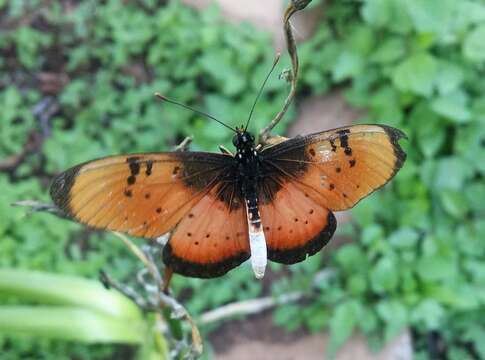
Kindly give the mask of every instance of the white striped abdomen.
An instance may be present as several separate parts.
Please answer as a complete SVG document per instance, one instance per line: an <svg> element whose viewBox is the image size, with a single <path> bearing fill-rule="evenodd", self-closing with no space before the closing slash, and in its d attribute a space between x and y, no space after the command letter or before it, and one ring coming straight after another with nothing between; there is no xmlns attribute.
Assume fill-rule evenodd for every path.
<svg viewBox="0 0 485 360"><path fill-rule="evenodd" d="M251 257L252 268L256 278L261 279L264 275L267 262L267 247L259 212L256 198L246 199L246 208L248 225Z"/></svg>

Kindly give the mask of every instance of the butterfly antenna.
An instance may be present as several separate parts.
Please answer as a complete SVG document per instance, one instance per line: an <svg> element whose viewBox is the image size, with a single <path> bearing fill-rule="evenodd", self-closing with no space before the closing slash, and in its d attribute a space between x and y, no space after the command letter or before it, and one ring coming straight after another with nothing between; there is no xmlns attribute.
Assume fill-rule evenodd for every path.
<svg viewBox="0 0 485 360"><path fill-rule="evenodd" d="M256 105L268 80L271 74L279 61L280 57L280 53L277 53L272 66L263 83L259 91L251 109L245 128L245 132L247 129L250 121Z"/></svg>
<svg viewBox="0 0 485 360"><path fill-rule="evenodd" d="M164 96L157 92L156 94L155 92L155 96L161 100L164 101L177 105L188 110L190 110L198 114L206 117L215 121L224 126L232 131L237 133L236 129L233 128L212 116L211 115L199 110L193 108L189 106L168 98Z"/></svg>

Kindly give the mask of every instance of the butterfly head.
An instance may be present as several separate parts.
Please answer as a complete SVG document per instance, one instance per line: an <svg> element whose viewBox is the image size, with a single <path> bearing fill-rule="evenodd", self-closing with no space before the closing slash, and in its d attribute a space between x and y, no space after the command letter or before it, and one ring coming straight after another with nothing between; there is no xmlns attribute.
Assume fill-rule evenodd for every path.
<svg viewBox="0 0 485 360"><path fill-rule="evenodd" d="M237 128L237 131L232 140L234 146L239 150L251 149L254 147L254 143L255 139L253 135L248 132L243 128Z"/></svg>

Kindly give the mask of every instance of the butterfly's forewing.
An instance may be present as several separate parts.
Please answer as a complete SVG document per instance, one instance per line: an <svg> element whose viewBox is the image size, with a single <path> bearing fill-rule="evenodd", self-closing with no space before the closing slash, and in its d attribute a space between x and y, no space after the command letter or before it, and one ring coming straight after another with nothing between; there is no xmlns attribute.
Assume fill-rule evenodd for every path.
<svg viewBox="0 0 485 360"><path fill-rule="evenodd" d="M356 125L291 139L262 150L264 179L259 196L262 202L262 219L265 229L269 254L272 260L285 263L300 261L304 259L306 253L311 254L319 250L329 239L335 229L335 222L331 211L345 210L353 206L360 200L389 181L401 167L406 156L397 141L405 135L400 131L390 127L375 125ZM324 237L316 242L314 236L320 232ZM314 219L312 214L318 214Z"/></svg>
<svg viewBox="0 0 485 360"><path fill-rule="evenodd" d="M361 199L388 182L401 167L406 157L397 140L406 136L399 129L378 125L355 125L314 134L303 137L297 137L269 148L263 152L264 159L279 175L283 182L292 182L302 191L307 192L313 199L326 208L336 211L344 210L352 207Z"/></svg>
<svg viewBox="0 0 485 360"><path fill-rule="evenodd" d="M207 278L221 276L250 257L247 220L244 205L236 195L237 191L234 182L220 183L206 195L188 212L177 226L164 250L163 258L165 263L171 267L175 272L188 276Z"/></svg>
<svg viewBox="0 0 485 360"><path fill-rule="evenodd" d="M163 234L172 229L189 210L207 193L215 186L230 161L230 157L221 154L182 152L114 156L88 162L72 168L56 177L51 187L51 195L55 204L69 216L82 223L94 228L124 232L139 237L154 238Z"/></svg>

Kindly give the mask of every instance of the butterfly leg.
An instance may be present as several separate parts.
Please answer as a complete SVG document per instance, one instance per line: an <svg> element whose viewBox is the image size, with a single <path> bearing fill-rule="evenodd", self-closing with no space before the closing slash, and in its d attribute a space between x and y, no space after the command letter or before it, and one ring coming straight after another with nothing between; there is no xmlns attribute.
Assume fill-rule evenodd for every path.
<svg viewBox="0 0 485 360"><path fill-rule="evenodd" d="M178 145L174 148L174 151L187 151L193 139L192 137L188 136Z"/></svg>
<svg viewBox="0 0 485 360"><path fill-rule="evenodd" d="M221 145L219 145L219 149L221 152L222 153L228 155L235 156L231 153L232 152L225 147L226 146Z"/></svg>
<svg viewBox="0 0 485 360"><path fill-rule="evenodd" d="M162 288L163 292L168 295L169 293L169 287L173 272L172 268L167 266L168 267L165 267L163 279Z"/></svg>

